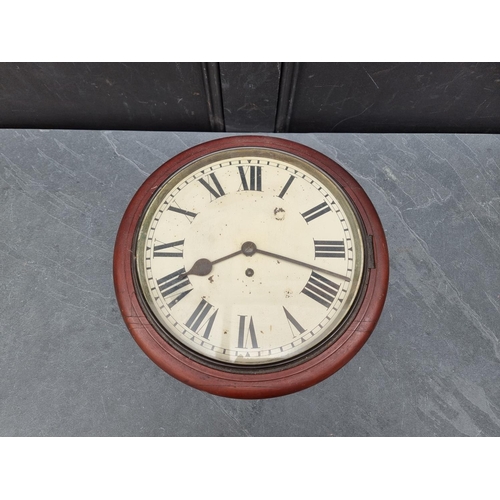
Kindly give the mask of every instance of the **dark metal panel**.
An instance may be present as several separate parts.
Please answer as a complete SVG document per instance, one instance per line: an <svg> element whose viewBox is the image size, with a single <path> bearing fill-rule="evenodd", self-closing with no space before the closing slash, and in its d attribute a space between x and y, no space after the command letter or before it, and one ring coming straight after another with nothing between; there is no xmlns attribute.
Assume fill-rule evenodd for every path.
<svg viewBox="0 0 500 500"><path fill-rule="evenodd" d="M496 63L300 63L292 112L288 130L294 132L452 132L475 133L500 133L500 64Z"/></svg>
<svg viewBox="0 0 500 500"><path fill-rule="evenodd" d="M256 132L435 132L500 133L500 63L197 63L0 63L0 128L57 128Z"/></svg>
<svg viewBox="0 0 500 500"><path fill-rule="evenodd" d="M275 126L281 63L220 63L222 90L226 131L235 132L274 132Z"/></svg>
<svg viewBox="0 0 500 500"><path fill-rule="evenodd" d="M212 130L209 108L201 63L1 63L0 68L0 128L49 128L116 129L208 131Z"/></svg>

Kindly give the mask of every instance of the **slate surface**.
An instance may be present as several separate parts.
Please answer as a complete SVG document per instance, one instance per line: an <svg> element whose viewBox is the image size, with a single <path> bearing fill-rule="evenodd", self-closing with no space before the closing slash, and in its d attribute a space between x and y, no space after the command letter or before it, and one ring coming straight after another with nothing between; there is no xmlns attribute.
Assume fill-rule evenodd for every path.
<svg viewBox="0 0 500 500"><path fill-rule="evenodd" d="M278 135L310 146L340 162L364 187L376 207L386 231L392 261L388 300L377 328L357 356L331 378L305 391L275 399L249 401L227 399L202 393L171 378L149 360L130 337L116 304L112 276L112 254L115 237L122 215L131 198L146 177L170 157L191 146L226 134L153 132L17 130L0 130L0 436L500 436L500 223L500 136L491 135L440 135L286 134Z"/></svg>

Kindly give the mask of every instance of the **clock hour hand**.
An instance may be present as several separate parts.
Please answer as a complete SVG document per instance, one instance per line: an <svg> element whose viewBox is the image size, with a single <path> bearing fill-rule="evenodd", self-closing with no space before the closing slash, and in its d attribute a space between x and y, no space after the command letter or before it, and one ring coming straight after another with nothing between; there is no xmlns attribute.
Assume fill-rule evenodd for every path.
<svg viewBox="0 0 500 500"><path fill-rule="evenodd" d="M273 253L265 251L255 247L254 253L259 253L265 255L285 261L306 267L310 269L322 272L322 273L330 275L343 280L347 282L351 281L349 277L345 276L323 268L287 257Z"/></svg>
<svg viewBox="0 0 500 500"><path fill-rule="evenodd" d="M190 270L180 276L183 277L188 275L207 276L212 271L213 265L231 258L242 253L242 249L215 260L211 261L205 258L198 259L193 265Z"/></svg>

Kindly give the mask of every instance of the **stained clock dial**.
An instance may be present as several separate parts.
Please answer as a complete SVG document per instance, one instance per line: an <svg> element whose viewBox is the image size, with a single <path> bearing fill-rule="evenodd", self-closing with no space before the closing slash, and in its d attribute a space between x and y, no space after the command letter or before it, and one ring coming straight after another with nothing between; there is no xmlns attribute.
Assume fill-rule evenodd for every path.
<svg viewBox="0 0 500 500"><path fill-rule="evenodd" d="M165 339L180 345L200 359L240 367L264 366L297 358L323 343L332 331L340 327L355 303L364 270L363 241L359 222L354 208L335 182L305 161L286 153L257 148L237 148L201 158L181 169L161 186L145 211L136 239L135 271L146 307Z"/></svg>

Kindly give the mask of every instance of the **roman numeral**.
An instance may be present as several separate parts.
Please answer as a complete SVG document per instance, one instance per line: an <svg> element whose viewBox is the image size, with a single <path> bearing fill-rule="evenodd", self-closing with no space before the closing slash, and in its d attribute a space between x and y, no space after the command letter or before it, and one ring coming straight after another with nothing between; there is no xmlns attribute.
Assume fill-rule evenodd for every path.
<svg viewBox="0 0 500 500"><path fill-rule="evenodd" d="M218 198L221 196L225 195L225 193L218 180L214 173L210 173L209 177L212 181L215 187L212 187L209 182L203 178L197 180L216 198Z"/></svg>
<svg viewBox="0 0 500 500"><path fill-rule="evenodd" d="M340 258L345 258L345 244L343 240L314 240L315 253L315 257Z"/></svg>
<svg viewBox="0 0 500 500"><path fill-rule="evenodd" d="M313 270L307 283L301 293L303 293L325 307L330 307L336 296L340 287L335 283L322 276Z"/></svg>
<svg viewBox="0 0 500 500"><path fill-rule="evenodd" d="M185 274L186 273L185 268L182 268L162 278L157 280L157 282L161 295L165 298L169 297L173 295L173 300L166 305L170 308L176 304L189 293L192 289L191 284L188 278ZM185 290L186 286L191 288Z"/></svg>
<svg viewBox="0 0 500 500"><path fill-rule="evenodd" d="M238 168L242 184L243 190L251 190L262 191L262 185L261 166L251 166L247 167L246 172L243 166L238 166Z"/></svg>
<svg viewBox="0 0 500 500"><path fill-rule="evenodd" d="M190 219L194 219L197 215L197 213L194 213L171 205L171 206L168 207L168 210L171 211L181 214L185 215L189 220L191 222L193 221Z"/></svg>
<svg viewBox="0 0 500 500"><path fill-rule="evenodd" d="M299 334L301 334L306 331L291 314L283 305L284 312L288 321L289 326L292 332L292 335L295 336L292 326L297 330Z"/></svg>
<svg viewBox="0 0 500 500"><path fill-rule="evenodd" d="M247 316L240 315L239 329L238 338L238 347L243 349L247 348L249 340L251 344L251 348L258 348L258 345L252 316L247 322Z"/></svg>
<svg viewBox="0 0 500 500"><path fill-rule="evenodd" d="M301 214L304 218L307 223L308 223L326 213L332 210L326 201Z"/></svg>
<svg viewBox="0 0 500 500"><path fill-rule="evenodd" d="M208 319L207 317L213 306L204 299L203 298L186 323L186 326L195 332L200 334L204 326L205 328L203 335L204 338L208 339L210 335L218 310L217 308Z"/></svg>
<svg viewBox="0 0 500 500"><path fill-rule="evenodd" d="M283 198L287 191L291 185L295 178L294 176L290 175L289 179L288 180L282 190L278 196L278 197Z"/></svg>
<svg viewBox="0 0 500 500"><path fill-rule="evenodd" d="M153 249L153 257L182 257L183 253L182 248L185 240L180 240L174 242L163 244L155 245ZM176 251L162 251L168 249L172 249Z"/></svg>

